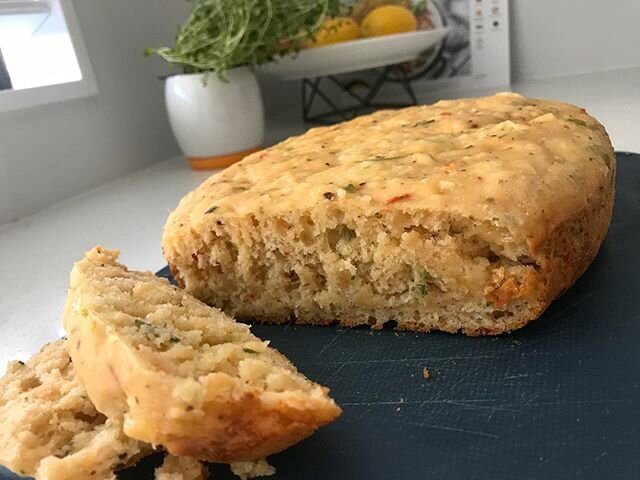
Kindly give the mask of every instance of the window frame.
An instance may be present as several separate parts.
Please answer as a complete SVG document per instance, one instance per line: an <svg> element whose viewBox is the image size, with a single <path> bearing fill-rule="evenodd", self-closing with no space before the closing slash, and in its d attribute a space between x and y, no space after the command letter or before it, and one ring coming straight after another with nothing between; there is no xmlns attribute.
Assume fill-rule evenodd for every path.
<svg viewBox="0 0 640 480"><path fill-rule="evenodd" d="M99 93L97 83L76 15L71 0L57 0L60 4L82 76L82 79L78 81L16 90L0 90L0 113L27 109L50 104L94 96Z"/></svg>

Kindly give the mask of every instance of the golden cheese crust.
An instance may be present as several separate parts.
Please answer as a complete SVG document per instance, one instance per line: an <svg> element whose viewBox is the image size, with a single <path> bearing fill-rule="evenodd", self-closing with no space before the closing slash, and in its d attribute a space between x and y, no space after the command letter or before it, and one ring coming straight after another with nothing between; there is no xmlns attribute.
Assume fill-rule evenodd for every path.
<svg viewBox="0 0 640 480"><path fill-rule="evenodd" d="M535 318L582 274L594 257L607 231L614 202L615 156L605 129L581 108L555 101L532 99L509 93L489 97L440 102L396 111L382 111L335 126L317 128L251 156L212 177L183 198L164 226L163 250L176 279L193 295L241 317L267 321L354 325L367 323L378 329L388 320L396 320L399 329L461 331L470 334L494 334L515 329Z"/></svg>
<svg viewBox="0 0 640 480"><path fill-rule="evenodd" d="M151 444L164 446L170 454L223 463L256 460L282 450L308 436L340 415L341 410L328 395L328 389L309 381L281 354L253 335L247 325L240 324L218 310L207 306L151 273L130 271L117 262L118 253L95 247L72 270L69 291L64 313L64 326L68 336L68 348L78 376L96 408L110 418L122 422L127 435Z"/></svg>

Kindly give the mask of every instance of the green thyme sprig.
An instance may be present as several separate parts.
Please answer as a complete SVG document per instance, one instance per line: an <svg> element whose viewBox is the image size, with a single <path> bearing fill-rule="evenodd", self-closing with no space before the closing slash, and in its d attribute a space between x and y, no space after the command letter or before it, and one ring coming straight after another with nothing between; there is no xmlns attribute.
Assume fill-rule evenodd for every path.
<svg viewBox="0 0 640 480"><path fill-rule="evenodd" d="M568 118L568 121L583 127L585 127L587 126L586 122L580 119L575 118L571 117L572 118Z"/></svg>
<svg viewBox="0 0 640 480"><path fill-rule="evenodd" d="M424 297L428 295L428 289L427 287L428 283L433 281L433 277L425 270L419 270L416 275L416 282L415 289L420 295L420 296Z"/></svg>
<svg viewBox="0 0 640 480"><path fill-rule="evenodd" d="M340 0L193 0L192 12L177 34L174 47L149 48L144 51L146 56L157 54L172 64L181 66L186 73L207 72L214 72L224 79L226 71L236 66L264 64L284 54L300 50L308 39L313 37L325 19L339 12Z"/></svg>

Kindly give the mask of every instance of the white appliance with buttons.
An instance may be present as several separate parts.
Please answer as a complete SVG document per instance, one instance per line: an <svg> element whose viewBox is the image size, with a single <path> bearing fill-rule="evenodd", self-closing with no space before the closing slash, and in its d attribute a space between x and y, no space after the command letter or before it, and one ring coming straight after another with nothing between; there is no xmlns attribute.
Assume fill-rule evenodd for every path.
<svg viewBox="0 0 640 480"><path fill-rule="evenodd" d="M430 19L435 26L449 28L449 33L439 46L425 52L414 64L410 75L416 88L422 91L470 89L478 89L494 87L508 87L510 83L509 22L508 0L430 0Z"/></svg>

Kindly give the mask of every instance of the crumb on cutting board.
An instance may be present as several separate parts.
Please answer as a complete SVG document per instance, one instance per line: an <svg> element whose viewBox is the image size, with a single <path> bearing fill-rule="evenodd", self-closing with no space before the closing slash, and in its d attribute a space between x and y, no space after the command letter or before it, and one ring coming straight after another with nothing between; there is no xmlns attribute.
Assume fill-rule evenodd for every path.
<svg viewBox="0 0 640 480"><path fill-rule="evenodd" d="M155 469L154 474L154 480L206 480L208 477L208 469L198 460L186 457L178 457L171 455L167 455L164 460L161 466Z"/></svg>
<svg viewBox="0 0 640 480"><path fill-rule="evenodd" d="M257 461L236 462L230 464L231 471L242 480L246 480L257 477L261 477L274 475L276 472L275 468L268 463L265 458Z"/></svg>

